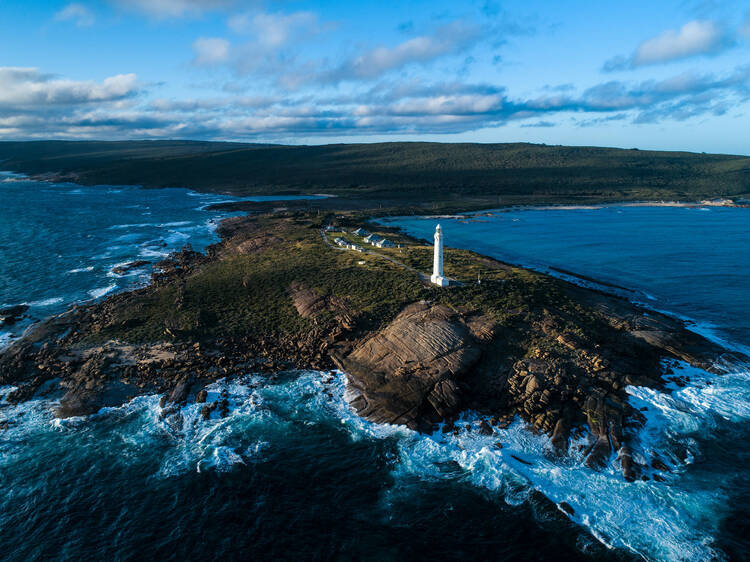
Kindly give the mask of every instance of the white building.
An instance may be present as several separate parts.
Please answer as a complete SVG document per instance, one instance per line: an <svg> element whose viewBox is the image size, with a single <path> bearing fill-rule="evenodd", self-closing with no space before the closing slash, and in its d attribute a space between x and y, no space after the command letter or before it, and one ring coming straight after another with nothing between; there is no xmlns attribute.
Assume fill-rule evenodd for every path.
<svg viewBox="0 0 750 562"><path fill-rule="evenodd" d="M431 281L432 283L441 287L445 287L449 285L449 280L443 276L443 235L440 225L438 224L435 231L434 238L434 252L433 273L431 277Z"/></svg>

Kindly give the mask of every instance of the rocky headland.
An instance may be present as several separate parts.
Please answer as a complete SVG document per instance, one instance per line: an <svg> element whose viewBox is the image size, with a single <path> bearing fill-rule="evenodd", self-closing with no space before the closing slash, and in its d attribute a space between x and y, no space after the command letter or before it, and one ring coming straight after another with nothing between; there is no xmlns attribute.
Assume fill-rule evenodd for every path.
<svg viewBox="0 0 750 562"><path fill-rule="evenodd" d="M585 455L592 468L616 461L628 480L645 477L628 443L643 422L643 414L628 404L627 385L662 388L667 381L686 383L670 371L669 362L677 359L716 373L741 358L687 329L680 320L644 309L620 297L589 289L462 250L446 250L446 273L464 284L443 289L428 285L417 272L430 270L431 249L394 231L387 234L402 247L363 254L331 247L322 228L332 220L350 232L363 221L354 215L322 216L302 211L230 218L220 225L221 242L200 253L187 247L156 266L149 286L74 309L35 325L0 354L0 384L16 387L5 398L13 403L41 395L58 398L54 413L60 417L87 415L145 393L162 393L163 415L178 415L175 405L192 400L203 404L203 417L226 414L226 399L207 404L204 387L214 380L260 371L272 378L279 370L340 368L348 377L347 399L362 417L379 423L402 424L421 432L454 432L459 415L469 409L485 417L478 430L489 435L519 416L535 430L548 434L555 454L567 454L573 433L588 435ZM3 312L3 319L24 314L21 309ZM483 284L472 283L480 270Z"/></svg>

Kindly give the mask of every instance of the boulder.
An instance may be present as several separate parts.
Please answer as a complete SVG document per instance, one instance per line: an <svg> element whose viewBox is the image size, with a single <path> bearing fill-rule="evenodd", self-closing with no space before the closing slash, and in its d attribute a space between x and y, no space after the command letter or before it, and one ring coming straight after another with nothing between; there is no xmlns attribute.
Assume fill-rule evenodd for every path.
<svg viewBox="0 0 750 562"><path fill-rule="evenodd" d="M190 386L187 382L183 381L176 384L168 398L167 403L170 404L182 404L186 402L189 394Z"/></svg>
<svg viewBox="0 0 750 562"><path fill-rule="evenodd" d="M495 433L494 432L492 428L488 422L484 420L480 421L479 432L482 435L492 435Z"/></svg>

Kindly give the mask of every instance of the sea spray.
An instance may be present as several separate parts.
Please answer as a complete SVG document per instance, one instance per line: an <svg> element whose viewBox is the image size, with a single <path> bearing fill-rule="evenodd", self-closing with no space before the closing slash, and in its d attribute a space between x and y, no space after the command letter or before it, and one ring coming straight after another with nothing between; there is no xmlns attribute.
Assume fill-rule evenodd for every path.
<svg viewBox="0 0 750 562"><path fill-rule="evenodd" d="M111 447L119 441L133 459L159 451L159 466L153 476L160 479L180 478L189 473L244 471L267 455L284 448L285 436L301 427L318 425L345 430L352 442L387 440L395 444L394 455L387 459L394 482L383 498L386 503L398 504L393 494L414 494L423 483L469 483L513 507L532 500L532 491L538 491L558 505L567 504L572 513L564 512L608 547L624 548L650 559L669 560L720 558L712 544L726 497L720 486L708 486L690 476L688 456L671 453L693 447L691 435L706 429L705 412L698 407L707 401L692 399L693 393L713 390L702 382L666 393L633 387L628 389L636 405L649 408L637 454L646 459L657 453L671 468L665 482L625 482L616 465L597 471L586 468L574 442L569 458L554 456L547 436L535 434L520 420L488 437L479 433L480 416L467 411L460 421L458 434L423 435L403 427L371 423L357 416L344 400L346 375L306 371L281 374L275 383L257 375L219 381L208 386L207 404L228 398L229 415L222 419L216 412L206 421L201 414L202 405L191 403L170 413L159 406L159 396L141 396L118 408L106 408L87 419L53 420L40 400L14 407L11 417L27 407L31 414L0 438L3 463L12 456L13 442L27 426L26 439L36 432L61 431L85 439L91 424L108 424Z"/></svg>

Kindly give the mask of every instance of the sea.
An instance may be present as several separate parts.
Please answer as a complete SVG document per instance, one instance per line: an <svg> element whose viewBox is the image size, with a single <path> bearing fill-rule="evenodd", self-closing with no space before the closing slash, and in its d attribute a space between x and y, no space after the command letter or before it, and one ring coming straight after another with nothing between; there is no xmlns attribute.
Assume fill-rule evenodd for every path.
<svg viewBox="0 0 750 562"><path fill-rule="evenodd" d="M0 429L0 560L274 559L285 560L743 560L750 554L750 423L750 375L745 368L717 377L678 363L675 368L690 374L691 385L658 391L628 387L632 404L647 408L647 422L636 445L636 455L658 455L671 467L663 482L625 482L617 468L586 469L580 456L554 457L547 437L532 432L520 419L491 438L465 429L457 435L422 435L402 427L369 423L355 415L345 401L345 372L282 371L270 377L253 373L209 386L209 400L229 394L230 415L203 421L194 403L162 419L157 396L143 396L83 419L53 420L48 398L13 406L0 398L0 422L9 421L8 429ZM458 217L394 217L386 222L428 240L439 221L447 243L561 275L576 274L599 280L649 306L685 317L694 329L743 351L750 342L750 208L605 207L594 209L518 209ZM42 183L8 173L0 178L0 306L29 303L30 322L82 302L146 283L149 269L118 277L111 268L138 259L153 261L188 242L198 251L216 240L214 226L224 215L205 207L232 198L183 190ZM479 417L468 411L460 424L478 427ZM19 334L6 330L6 343Z"/></svg>

